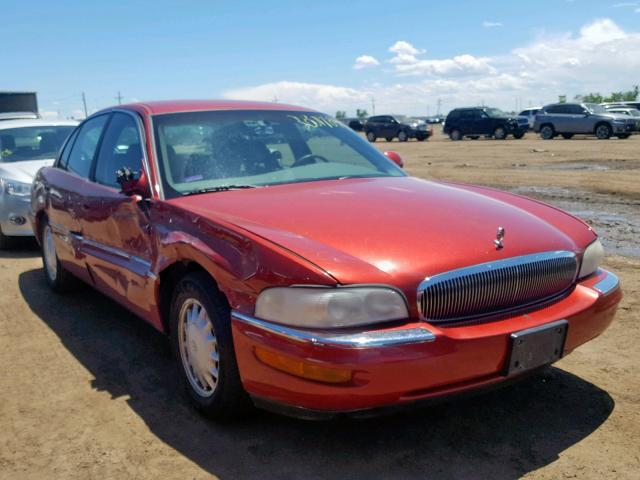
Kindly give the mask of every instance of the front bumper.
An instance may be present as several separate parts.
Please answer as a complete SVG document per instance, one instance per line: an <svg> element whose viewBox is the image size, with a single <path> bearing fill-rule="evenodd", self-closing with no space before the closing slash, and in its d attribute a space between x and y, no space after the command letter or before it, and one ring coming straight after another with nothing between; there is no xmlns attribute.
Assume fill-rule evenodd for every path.
<svg viewBox="0 0 640 480"><path fill-rule="evenodd" d="M23 197L11 195L4 193L0 193L0 229L3 234L7 236L33 236L33 231L29 221L30 201L30 196Z"/></svg>
<svg viewBox="0 0 640 480"><path fill-rule="evenodd" d="M417 321L401 326L351 334L301 331L259 320L238 312L232 312L232 326L235 349L243 385L257 405L308 417L329 416L345 412L353 414L382 407L398 407L420 401L474 390L502 383L516 377L504 375L509 351L509 338L511 333L562 319L569 321L564 355L602 333L611 323L622 295L617 277L601 269L595 274L580 282L570 294L553 304L535 311L492 322L458 327L439 328L428 323ZM261 362L256 355L256 348L264 349L327 368L349 369L354 372L352 380L345 384L329 384L305 379L275 369Z"/></svg>

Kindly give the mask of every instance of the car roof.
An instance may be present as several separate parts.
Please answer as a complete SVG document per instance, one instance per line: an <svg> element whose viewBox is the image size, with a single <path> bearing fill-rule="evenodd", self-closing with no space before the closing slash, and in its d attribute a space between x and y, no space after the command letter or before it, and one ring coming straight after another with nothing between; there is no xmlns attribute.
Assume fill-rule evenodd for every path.
<svg viewBox="0 0 640 480"><path fill-rule="evenodd" d="M19 119L14 120L5 120L0 123L0 130L25 127L64 126L76 126L78 123L78 121L72 120L58 120L36 119Z"/></svg>
<svg viewBox="0 0 640 480"><path fill-rule="evenodd" d="M167 100L165 101L160 101L140 102L114 106L100 111L99 113L120 109L131 110L142 114L151 115L156 115L173 113L205 111L220 110L270 110L316 112L308 108L278 103L251 101L227 100Z"/></svg>

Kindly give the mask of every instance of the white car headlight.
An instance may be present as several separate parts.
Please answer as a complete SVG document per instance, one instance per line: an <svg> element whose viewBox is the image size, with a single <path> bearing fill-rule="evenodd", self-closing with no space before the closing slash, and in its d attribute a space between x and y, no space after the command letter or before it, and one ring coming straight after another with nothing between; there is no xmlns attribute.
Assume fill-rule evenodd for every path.
<svg viewBox="0 0 640 480"><path fill-rule="evenodd" d="M583 278L595 272L604 256L604 250L600 241L597 239L587 247L583 255L581 266L579 274L579 278Z"/></svg>
<svg viewBox="0 0 640 480"><path fill-rule="evenodd" d="M31 191L31 184L27 183L20 182L12 180L1 180L0 183L2 188L0 190L1 190L10 195L24 197L30 195Z"/></svg>
<svg viewBox="0 0 640 480"><path fill-rule="evenodd" d="M338 328L377 323L408 318L408 309L403 295L392 288L371 286L356 286L335 288L313 287L277 287L264 290L257 298L255 314L258 318L287 325L304 328Z"/></svg>

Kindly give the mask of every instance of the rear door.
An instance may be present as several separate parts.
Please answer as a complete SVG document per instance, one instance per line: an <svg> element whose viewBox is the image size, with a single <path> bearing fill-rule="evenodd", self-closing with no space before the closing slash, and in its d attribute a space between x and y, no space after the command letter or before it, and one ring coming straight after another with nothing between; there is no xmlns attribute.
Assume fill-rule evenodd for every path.
<svg viewBox="0 0 640 480"><path fill-rule="evenodd" d="M76 130L64 149L56 168L52 169L49 176L48 194L49 204L47 211L49 222L55 235L54 240L59 259L69 271L82 278L88 280L88 275L81 249L82 232L79 219L92 207L87 201L87 195L90 190L91 184L89 180L93 164L102 135L109 118L108 113L91 118L85 122Z"/></svg>
<svg viewBox="0 0 640 480"><path fill-rule="evenodd" d="M150 200L123 194L117 180L117 170L127 167L139 177L144 168L143 155L144 137L134 113L114 112L102 140L92 176L93 180L90 191L86 194L85 201L93 207L79 220L83 237L83 252L95 283L98 288L145 318L149 312L154 295L151 268L152 249L150 239L151 230L149 216Z"/></svg>

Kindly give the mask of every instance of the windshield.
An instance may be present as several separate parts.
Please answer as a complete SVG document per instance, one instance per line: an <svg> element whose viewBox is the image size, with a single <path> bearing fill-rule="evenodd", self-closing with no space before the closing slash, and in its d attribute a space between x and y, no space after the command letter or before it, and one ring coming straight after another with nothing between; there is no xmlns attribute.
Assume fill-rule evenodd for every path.
<svg viewBox="0 0 640 480"><path fill-rule="evenodd" d="M395 119L400 123L407 124L421 123L421 121L417 119L403 115L394 115Z"/></svg>
<svg viewBox="0 0 640 480"><path fill-rule="evenodd" d="M157 115L153 120L158 161L166 197L170 198L225 186L262 186L350 177L405 176L404 172L350 129L331 117L315 113L280 111L246 111L207 111Z"/></svg>
<svg viewBox="0 0 640 480"><path fill-rule="evenodd" d="M75 126L40 126L36 127L24 127L0 130L0 162L5 163L29 160L50 159L55 158L58 151L67 137L73 130Z"/></svg>
<svg viewBox="0 0 640 480"><path fill-rule="evenodd" d="M494 118L502 118L509 117L509 115L499 109L495 108L487 108L484 110L489 117Z"/></svg>
<svg viewBox="0 0 640 480"><path fill-rule="evenodd" d="M609 111L604 107L600 105L592 103L588 103L584 105L590 112L594 114L598 114L609 113Z"/></svg>

